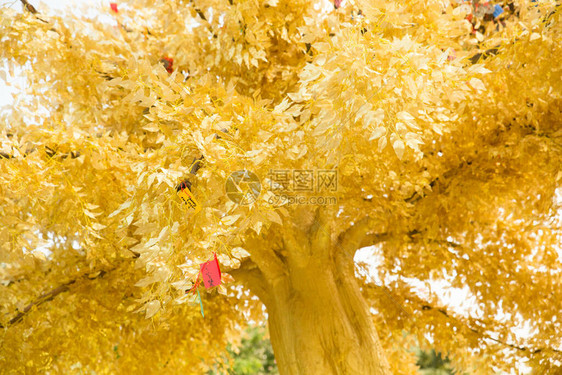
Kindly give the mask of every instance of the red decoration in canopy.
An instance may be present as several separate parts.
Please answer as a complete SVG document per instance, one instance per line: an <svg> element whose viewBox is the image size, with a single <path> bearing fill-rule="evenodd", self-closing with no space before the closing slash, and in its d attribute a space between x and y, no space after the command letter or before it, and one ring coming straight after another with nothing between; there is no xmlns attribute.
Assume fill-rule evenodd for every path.
<svg viewBox="0 0 562 375"><path fill-rule="evenodd" d="M167 71L167 72L171 74L173 71L173 58L168 57L164 57L160 60L164 65L164 66Z"/></svg>
<svg viewBox="0 0 562 375"><path fill-rule="evenodd" d="M204 284L207 289L221 284L221 277L222 277L216 253L214 253L214 259L210 261L200 264L200 271L195 282L191 288L184 293L188 294L189 293L198 294L201 309L201 313L204 318L204 312L200 294L199 295L198 287L200 286L201 280L200 278L202 275Z"/></svg>
<svg viewBox="0 0 562 375"><path fill-rule="evenodd" d="M186 294L190 292L194 294L197 292L197 289L200 285L202 275L204 284L207 289L221 284L222 275L220 269L219 263L215 252L214 254L214 258L210 261L200 264L200 272L198 273L196 281L190 289L186 291Z"/></svg>
<svg viewBox="0 0 562 375"><path fill-rule="evenodd" d="M118 13L118 10L117 3L110 3L110 7L113 12Z"/></svg>
<svg viewBox="0 0 562 375"><path fill-rule="evenodd" d="M337 10L340 7L343 1L344 0L334 0L334 6Z"/></svg>
<svg viewBox="0 0 562 375"><path fill-rule="evenodd" d="M204 283L205 288L209 288L220 285L221 281L221 273L216 253L213 260L204 263L200 265L200 268Z"/></svg>

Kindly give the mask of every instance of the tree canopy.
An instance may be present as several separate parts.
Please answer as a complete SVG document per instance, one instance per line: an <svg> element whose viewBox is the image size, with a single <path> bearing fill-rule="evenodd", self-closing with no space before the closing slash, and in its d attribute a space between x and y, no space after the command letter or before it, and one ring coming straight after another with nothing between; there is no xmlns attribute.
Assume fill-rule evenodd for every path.
<svg viewBox="0 0 562 375"><path fill-rule="evenodd" d="M493 370L514 371L519 360L545 374L560 369L562 358L560 316L561 286L562 44L559 6L553 1L517 1L517 15L478 32L466 18L468 11L458 4L434 0L382 1L243 0L137 1L112 5L110 23L93 17L45 15L23 0L24 12L0 7L0 55L12 77L19 70L26 82L24 91L0 120L0 325L0 366L10 373L88 371L99 373L204 373L230 342L237 346L246 321L263 319L265 305L280 374L306 373L306 369L332 369L333 373L414 373L416 356L405 349L415 339L448 355L457 369L486 374ZM203 263L216 253L225 276L220 288L199 288L205 317L193 288ZM299 193L296 184L332 171L338 184L314 192L330 204L312 204L311 193ZM438 282L466 291L473 303L464 310L448 305L430 288ZM367 245L380 261L371 274L354 270L353 254ZM190 210L177 195L177 186L185 179L201 210ZM226 193L232 176L240 178L231 186L250 201L241 202ZM249 171L260 180L258 197L255 186L237 171ZM295 192L307 202L294 205ZM355 353L354 345L368 351Z"/></svg>

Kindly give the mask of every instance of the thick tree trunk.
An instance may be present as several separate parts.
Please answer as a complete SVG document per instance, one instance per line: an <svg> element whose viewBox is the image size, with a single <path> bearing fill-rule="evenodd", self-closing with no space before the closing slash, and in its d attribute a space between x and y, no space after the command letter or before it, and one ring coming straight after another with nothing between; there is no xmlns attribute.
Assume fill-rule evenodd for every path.
<svg viewBox="0 0 562 375"><path fill-rule="evenodd" d="M281 375L320 374L326 375L363 374L391 374L366 304L360 292L353 273L348 273L354 269L352 264L343 265L339 262L318 262L313 260L302 267L292 268L287 276L277 281L266 303L269 320L270 336Z"/></svg>
<svg viewBox="0 0 562 375"><path fill-rule="evenodd" d="M303 256L302 247L296 257L294 248L291 256L282 260L271 252L268 257L263 257L255 262L261 266L232 273L233 275L251 289L267 307L271 341L281 375L308 375L312 374L333 375L390 375L391 371L385 357L367 305L362 296L354 276L354 265L352 257L334 249L327 251L314 251L309 248ZM272 259L280 260L276 265Z"/></svg>
<svg viewBox="0 0 562 375"><path fill-rule="evenodd" d="M270 337L281 375L390 375L391 371L382 349L368 306L363 298L355 277L354 253L358 249L381 240L385 236L367 234L371 225L370 218L362 219L343 232L334 233L330 225L329 213L317 207L313 218L307 206L293 216L293 226L286 225L279 231L253 238L246 237L244 245L251 253L251 259L247 258L239 268L230 273L257 295L267 308Z"/></svg>

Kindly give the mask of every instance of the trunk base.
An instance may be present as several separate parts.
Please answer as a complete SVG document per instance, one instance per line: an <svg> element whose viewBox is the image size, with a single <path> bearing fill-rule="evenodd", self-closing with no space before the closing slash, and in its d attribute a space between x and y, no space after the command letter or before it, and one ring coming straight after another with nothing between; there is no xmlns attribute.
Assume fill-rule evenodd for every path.
<svg viewBox="0 0 562 375"><path fill-rule="evenodd" d="M367 306L356 283L354 274L348 276L346 270L354 267L336 267L327 263L314 265L309 264L304 268L291 270L290 276L278 281L268 299L269 328L272 344L281 374L286 375L332 374L342 375L346 374L355 375L362 374L376 375L391 374Z"/></svg>

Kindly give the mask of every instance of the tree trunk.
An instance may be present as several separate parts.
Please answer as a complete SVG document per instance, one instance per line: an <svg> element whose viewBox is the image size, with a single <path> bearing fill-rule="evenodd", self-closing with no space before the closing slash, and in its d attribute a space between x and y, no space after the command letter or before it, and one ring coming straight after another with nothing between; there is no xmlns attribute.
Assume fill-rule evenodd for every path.
<svg viewBox="0 0 562 375"><path fill-rule="evenodd" d="M330 257L319 257L307 256L303 258L286 260L283 265L284 270L283 275L267 280L266 285L257 286L254 282L263 282L263 278L245 278L244 283L254 291L266 306L269 318L269 328L271 340L279 370L281 375L308 375L313 374L332 375L387 375L392 373L385 357L367 305L364 300L355 279L353 258L329 250Z"/></svg>

